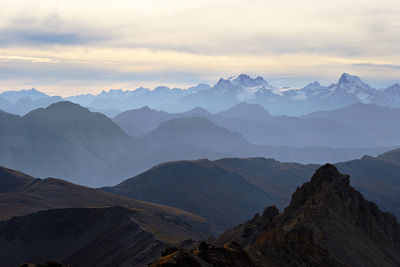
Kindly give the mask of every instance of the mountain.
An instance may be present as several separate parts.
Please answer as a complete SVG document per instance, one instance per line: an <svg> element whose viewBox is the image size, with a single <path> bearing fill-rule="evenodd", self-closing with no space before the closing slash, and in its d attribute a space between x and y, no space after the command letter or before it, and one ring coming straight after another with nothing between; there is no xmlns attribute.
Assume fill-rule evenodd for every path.
<svg viewBox="0 0 400 267"><path fill-rule="evenodd" d="M2 211L0 215L0 251L0 266L14 266L24 262L38 262L52 259L77 266L92 266L96 263L102 266L119 265L126 261L133 262L133 266L141 266L151 260L160 252L163 247L188 239L200 240L216 232L213 227L203 218L185 211L170 207L123 197L87 187L77 185L61 180L52 178L42 179L34 178L17 171L0 167L0 207ZM104 256L100 259L96 254L101 251Z"/></svg>
<svg viewBox="0 0 400 267"><path fill-rule="evenodd" d="M138 109L129 110L121 113L114 117L113 121L119 125L125 132L132 136L137 136L141 135L146 134L155 129L161 123L168 120L172 119L174 116L171 114L163 111L159 111L153 110L146 106Z"/></svg>
<svg viewBox="0 0 400 267"><path fill-rule="evenodd" d="M11 102L4 98L0 97L0 107L2 111L3 109L3 111L8 109L12 104Z"/></svg>
<svg viewBox="0 0 400 267"><path fill-rule="evenodd" d="M333 119L339 121L347 126L352 128L375 140L380 145L396 145L400 144L400 123L393 123L400 120L400 108L391 108L379 106L372 104L365 104L359 103L339 109L328 111L320 111L309 114L303 117L308 118Z"/></svg>
<svg viewBox="0 0 400 267"><path fill-rule="evenodd" d="M48 97L42 98L35 100L33 100L27 97L26 98L22 98L18 100L11 106L6 109L7 112L14 114L20 115L24 115L35 109L48 107L50 105L64 100L61 97L57 96L51 96L53 97Z"/></svg>
<svg viewBox="0 0 400 267"><path fill-rule="evenodd" d="M60 96L50 96L33 88L29 90L13 91L7 91L0 94L0 109L9 113L19 115L23 115L35 109L39 108L43 108L55 103L59 102L63 100Z"/></svg>
<svg viewBox="0 0 400 267"><path fill-rule="evenodd" d="M393 215L379 210L375 203L367 201L362 194L350 186L349 176L340 174L334 165L326 164L318 169L312 177L310 181L304 184L293 193L290 203L281 214L276 207L272 206L265 209L262 215L256 214L253 219L225 232L214 241L212 246L202 243L198 248L191 250L180 249L170 250L165 250L163 257L154 262L153 266L183 266L191 261L196 262L190 266L205 266L201 262L211 263L218 262L218 266L231 266L232 253L236 258L236 262L246 262L246 256L252 262L242 266L394 266L398 266L400 262L399 249L400 226Z"/></svg>
<svg viewBox="0 0 400 267"><path fill-rule="evenodd" d="M253 213L268 203L274 202L261 190L236 173L223 168L214 162L207 160L199 160L195 161L185 161L171 162L158 165L147 171L135 177L129 179L113 187L103 188L106 191L133 198L176 207L202 216L218 226L220 230L229 228L241 221L248 219Z"/></svg>
<svg viewBox="0 0 400 267"><path fill-rule="evenodd" d="M271 116L269 112L263 107L259 105L255 104L249 104L245 102L242 102L226 111L220 112L219 114L223 116L250 120L259 121L266 121L268 117L270 117Z"/></svg>
<svg viewBox="0 0 400 267"><path fill-rule="evenodd" d="M1 164L8 167L21 170L37 176L70 177L73 181L90 184L90 179L97 175L96 169L103 168L111 168L113 164L131 159L137 145L116 125L108 118L99 113L93 113L88 110L70 102L60 102L43 109L37 109L21 117L8 114L0 114L0 123L5 126L0 128L0 147L3 152L0 158ZM84 182L83 177L87 177Z"/></svg>
<svg viewBox="0 0 400 267"><path fill-rule="evenodd" d="M400 108L400 84L397 83L393 85L388 87L380 92L380 98L377 99L376 102L378 105L391 107L396 108Z"/></svg>
<svg viewBox="0 0 400 267"><path fill-rule="evenodd" d="M333 84L327 87L323 86L316 82L310 84L299 90L290 90L283 93L286 97L290 99L294 106L292 108L298 112L304 114L319 110L330 110L344 107L358 103L371 103L378 93L376 89L372 88L367 84L362 81L359 77L343 73L336 84Z"/></svg>
<svg viewBox="0 0 400 267"><path fill-rule="evenodd" d="M377 158L381 160L387 161L391 163L398 164L400 164L400 148L398 148L384 153L378 156Z"/></svg>
<svg viewBox="0 0 400 267"><path fill-rule="evenodd" d="M22 99L27 98L33 101L49 97L48 95L33 88L29 90L11 91L7 91L0 94L0 98L3 98L7 100L12 103L16 103L17 101Z"/></svg>
<svg viewBox="0 0 400 267"><path fill-rule="evenodd" d="M146 137L144 138L154 140L156 139L161 141L188 144L209 149L216 152L231 154L238 154L243 148L251 146L240 134L228 130L223 127L214 124L205 118L195 117L191 117L189 118L183 118L173 119L162 123L153 131L144 136Z"/></svg>

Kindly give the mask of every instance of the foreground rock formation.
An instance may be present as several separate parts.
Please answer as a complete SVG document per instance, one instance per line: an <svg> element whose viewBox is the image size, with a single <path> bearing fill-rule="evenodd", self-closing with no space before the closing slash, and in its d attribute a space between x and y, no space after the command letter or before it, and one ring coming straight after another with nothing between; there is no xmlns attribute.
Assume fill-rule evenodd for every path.
<svg viewBox="0 0 400 267"><path fill-rule="evenodd" d="M400 225L392 214L383 212L372 202L367 201L360 193L349 185L349 176L340 174L334 165L326 164L317 170L309 182L305 183L294 192L290 203L283 213L273 206L266 208L262 215L256 214L253 219L224 233L210 244L203 243L198 247L190 249L167 249L162 257L154 262L152 266L400 266Z"/></svg>

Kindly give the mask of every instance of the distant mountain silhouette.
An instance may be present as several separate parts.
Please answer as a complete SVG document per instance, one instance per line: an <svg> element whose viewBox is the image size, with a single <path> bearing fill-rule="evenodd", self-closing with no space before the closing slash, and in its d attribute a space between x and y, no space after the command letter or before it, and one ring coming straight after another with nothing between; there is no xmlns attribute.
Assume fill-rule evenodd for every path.
<svg viewBox="0 0 400 267"><path fill-rule="evenodd" d="M275 206L267 207L261 216L258 214L251 220L225 232L213 242L214 246L203 243L194 250L176 249L169 249L164 251L163 256L151 266L184 266L190 262L192 266L203 266L203 262L211 265L217 263L218 266L398 266L400 262L399 249L400 225L393 215L380 211L376 204L365 199L360 192L349 186L349 176L340 174L334 165L326 164L317 170L309 182L296 189L289 204L281 214ZM236 263L232 263L232 257Z"/></svg>
<svg viewBox="0 0 400 267"><path fill-rule="evenodd" d="M229 109L230 110L220 112L219 114L224 116L238 118L250 120L261 121L267 121L267 119L271 116L269 112L265 108L260 105L256 104L249 104L245 102L242 102Z"/></svg>
<svg viewBox="0 0 400 267"><path fill-rule="evenodd" d="M132 136L137 136L145 134L155 129L160 123L169 120L175 117L171 114L165 112L153 110L146 106L135 110L131 110L123 112L114 117L113 121L117 123L124 131Z"/></svg>
<svg viewBox="0 0 400 267"><path fill-rule="evenodd" d="M47 98L50 96L40 91L39 91L34 88L28 90L12 91L7 91L0 94L0 98L6 99L7 100L11 103L15 103L20 100L23 99L28 99L34 101L41 99Z"/></svg>
<svg viewBox="0 0 400 267"><path fill-rule="evenodd" d="M363 134L363 135L375 140L378 145L396 145L400 144L400 135L398 134L400 131L400 108L392 108L382 107L371 104L365 104L360 103L336 110L315 112L304 116L307 118L311 118L332 119L339 121L347 126L356 130Z"/></svg>
<svg viewBox="0 0 400 267"><path fill-rule="evenodd" d="M390 162L396 164L400 164L400 148L386 152L382 154L377 157L378 159Z"/></svg>
<svg viewBox="0 0 400 267"><path fill-rule="evenodd" d="M216 152L224 153L233 155L241 153L242 150L252 145L247 142L245 138L239 134L228 130L223 127L216 125L204 118L194 117L189 118L183 118L173 119L162 123L153 131L144 136L145 139L158 140L168 142L172 142L177 144L182 143L209 149Z"/></svg>

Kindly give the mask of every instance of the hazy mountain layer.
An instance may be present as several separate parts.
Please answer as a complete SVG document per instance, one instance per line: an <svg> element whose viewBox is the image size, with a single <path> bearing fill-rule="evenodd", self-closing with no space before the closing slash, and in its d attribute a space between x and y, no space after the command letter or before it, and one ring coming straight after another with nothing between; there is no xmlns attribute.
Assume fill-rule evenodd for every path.
<svg viewBox="0 0 400 267"><path fill-rule="evenodd" d="M180 118L164 122L152 132L140 137L132 137L127 135L110 119L99 113L94 113L76 104L68 102L61 102L51 105L45 109L37 109L21 117L2 112L0 116L0 148L3 153L0 156L0 164L7 167L20 170L37 177L61 177L76 183L95 186L112 185L146 170L157 164L168 161L205 158L214 159L230 157L271 157L284 161L297 161L303 163L313 162L317 163L343 161L361 157L366 154L375 156L389 150L389 148L355 149L335 149L324 147L291 148L287 147L254 145L250 143L241 135L215 124L204 118ZM187 114L205 113L201 110L195 110Z"/></svg>
<svg viewBox="0 0 400 267"><path fill-rule="evenodd" d="M298 147L315 146L321 146L337 148L368 148L380 146L390 146L400 144L400 140L397 133L400 124L393 123L400 116L398 109L393 109L364 104L358 104L340 110L314 113L301 118L286 116L270 116L267 110L256 104L241 103L224 112L212 114L201 108L196 108L187 112L179 113L169 113L161 111L152 110L147 107L123 112L115 117L114 121L127 133L132 136L139 136L153 131L164 122L178 118L199 117L208 119L215 124L242 135L252 144Z"/></svg>
<svg viewBox="0 0 400 267"><path fill-rule="evenodd" d="M348 107L335 110L314 112L305 116L307 118L332 119L338 121L347 126L358 131L364 135L374 140L379 145L385 144L386 145L396 145L400 144L400 120L400 108L390 108L382 107L371 104L356 104Z"/></svg>

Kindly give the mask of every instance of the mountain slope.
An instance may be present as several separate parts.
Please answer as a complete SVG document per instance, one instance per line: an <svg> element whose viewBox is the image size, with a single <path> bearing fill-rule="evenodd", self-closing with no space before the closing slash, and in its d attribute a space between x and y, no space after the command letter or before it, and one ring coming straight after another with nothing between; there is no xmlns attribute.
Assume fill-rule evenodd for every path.
<svg viewBox="0 0 400 267"><path fill-rule="evenodd" d="M95 189L70 183L59 179L52 178L42 179L34 178L19 172L6 168L0 167L0 200L0 205L2 212L0 215L0 220L5 220L15 216L21 216L41 210L60 208L89 207L104 207L117 206L121 205L139 210L145 211L145 213L162 214L173 217L180 218L190 225L195 232L209 234L211 231L205 219L193 214L174 208L120 196ZM163 231L170 240L175 239L167 231ZM162 227L160 227L159 235L162 235ZM175 238L180 238L178 234ZM189 230L185 235L191 232ZM10 184L14 185L11 188Z"/></svg>
<svg viewBox="0 0 400 267"><path fill-rule="evenodd" d="M69 263L80 266L91 266L95 263L102 262L101 266L108 266L117 260L124 261L140 261L135 266L140 266L148 262L141 262L140 259L149 261L166 245L189 239L200 240L216 232L214 228L203 218L185 211L170 207L123 197L87 187L77 185L61 180L52 178L44 179L36 179L19 172L0 167L0 211L0 250L8 253L0 253L0 266L14 266L25 261L41 262L56 257L58 261ZM103 251L105 256L99 259L99 255L95 255L96 251ZM33 235L28 235L25 231L34 231Z"/></svg>
<svg viewBox="0 0 400 267"><path fill-rule="evenodd" d="M159 165L135 177L131 178L116 186L102 189L110 192L134 198L176 207L199 215L218 225L222 229L226 229L247 218L266 204L273 202L262 190L246 181L243 177L234 172L221 168L215 163L208 160L199 160L197 161L186 161L172 162Z"/></svg>
<svg viewBox="0 0 400 267"><path fill-rule="evenodd" d="M159 254L166 244L140 226L135 220L135 212L123 207L114 207L110 208L94 208L86 209L80 208L43 211L22 217L16 217L8 221L0 222L0 246L3 252L0 261L1 266L15 266L24 262L39 262L51 259L70 265L77 266L143 266Z"/></svg>

